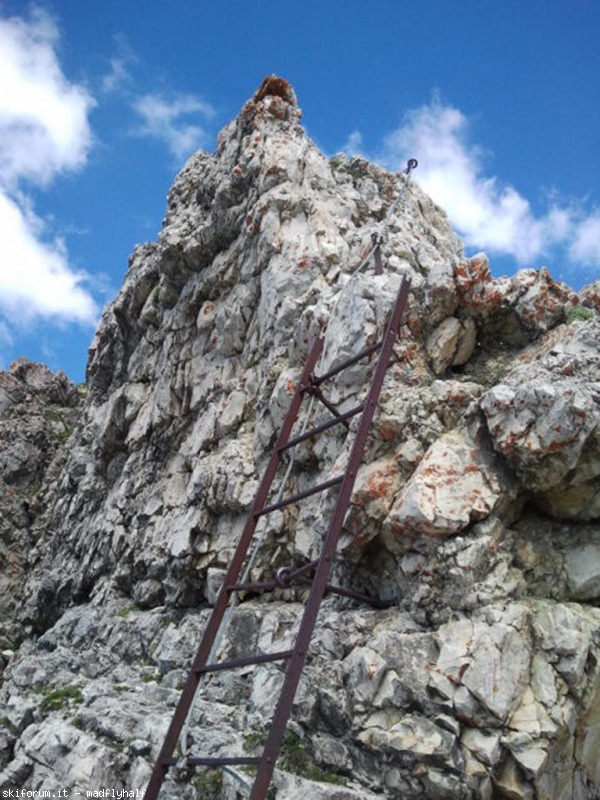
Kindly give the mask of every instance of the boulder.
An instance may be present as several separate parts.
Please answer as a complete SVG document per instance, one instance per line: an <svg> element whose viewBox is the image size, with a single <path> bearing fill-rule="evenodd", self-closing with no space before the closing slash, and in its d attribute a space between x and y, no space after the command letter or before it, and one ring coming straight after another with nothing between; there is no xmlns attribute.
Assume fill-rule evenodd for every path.
<svg viewBox="0 0 600 800"><path fill-rule="evenodd" d="M386 538L391 544L394 537L405 532L422 533L433 536L445 536L457 533L476 521L484 518L491 513L506 487L501 469L491 460L486 458L466 434L453 431L442 437L431 446L394 503L386 519Z"/></svg>

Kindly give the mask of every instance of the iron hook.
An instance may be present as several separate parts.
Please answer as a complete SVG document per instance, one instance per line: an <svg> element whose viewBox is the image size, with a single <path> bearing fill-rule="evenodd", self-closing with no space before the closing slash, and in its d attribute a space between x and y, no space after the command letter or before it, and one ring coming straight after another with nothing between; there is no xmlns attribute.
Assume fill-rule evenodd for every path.
<svg viewBox="0 0 600 800"><path fill-rule="evenodd" d="M290 582L291 574L291 567L282 567L277 570L275 577L275 580L278 585L284 588L289 586Z"/></svg>

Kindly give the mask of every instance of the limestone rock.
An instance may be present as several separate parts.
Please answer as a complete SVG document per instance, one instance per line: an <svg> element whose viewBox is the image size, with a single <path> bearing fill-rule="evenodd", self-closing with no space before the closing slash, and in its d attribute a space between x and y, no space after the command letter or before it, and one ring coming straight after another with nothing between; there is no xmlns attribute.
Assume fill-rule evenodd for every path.
<svg viewBox="0 0 600 800"><path fill-rule="evenodd" d="M354 789L350 787L341 787L321 782L309 781L290 774L279 773L275 778L275 785L278 791L277 796L289 800L305 800L308 795L315 800L375 800L379 795L367 792L363 789Z"/></svg>
<svg viewBox="0 0 600 800"><path fill-rule="evenodd" d="M487 256L482 253L458 264L455 269L456 284L461 300L460 307L474 318L485 322L485 333L488 338L497 337L508 344L520 345L547 331L563 320L568 309L577 305L579 301L574 292L564 284L552 280L547 270L520 270L511 278L492 278Z"/></svg>
<svg viewBox="0 0 600 800"><path fill-rule="evenodd" d="M27 568L28 556L35 539L35 526L46 501L45 477L52 483L62 467L65 447L74 429L81 400L77 387L62 373L54 374L46 366L21 359L12 364L7 372L0 372L0 560L2 567L0 578L0 649L17 646L23 635L15 620L23 597L23 583Z"/></svg>
<svg viewBox="0 0 600 800"><path fill-rule="evenodd" d="M388 538L408 530L436 536L450 535L466 528L470 523L488 516L492 511L504 488L501 471L490 461L483 458L481 453L467 437L456 432L449 432L436 441L426 454L395 502L386 520L386 526L390 533Z"/></svg>
<svg viewBox="0 0 600 800"><path fill-rule="evenodd" d="M432 362L433 372L437 375L444 373L450 366L460 366L466 363L473 353L476 343L476 327L474 321L468 317L463 323L455 317L448 317L438 325L427 340L427 350Z"/></svg>
<svg viewBox="0 0 600 800"><path fill-rule="evenodd" d="M542 340L536 356L526 350L514 369L505 376L504 382L490 390L483 398L481 405L496 449L505 457L517 475L533 494L539 506L558 518L588 520L598 518L598 477L600 470L598 455L598 429L599 425L598 382L600 374L593 338L598 330L597 322L591 320L582 324L572 325L553 331Z"/></svg>
<svg viewBox="0 0 600 800"><path fill-rule="evenodd" d="M567 474L573 474L577 467L588 439L600 420L600 413L592 395L588 392L566 386L535 383L529 383L515 388L499 385L485 395L481 404L496 448L515 469L523 482L537 490L545 490L558 487Z"/></svg>
<svg viewBox="0 0 600 800"><path fill-rule="evenodd" d="M600 311L600 281L597 280L592 283L584 287L579 294L579 298L582 305L586 308L588 308L598 312ZM589 318L589 314L583 314L584 318Z"/></svg>

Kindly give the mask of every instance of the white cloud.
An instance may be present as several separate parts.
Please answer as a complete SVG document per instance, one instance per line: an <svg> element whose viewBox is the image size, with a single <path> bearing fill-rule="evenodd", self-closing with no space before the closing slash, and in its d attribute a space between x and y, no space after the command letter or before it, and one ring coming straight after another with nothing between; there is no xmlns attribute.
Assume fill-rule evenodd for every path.
<svg viewBox="0 0 600 800"><path fill-rule="evenodd" d="M396 165L412 155L419 159L419 173L414 177L432 198L446 210L453 222L465 238L467 245L486 248L493 252L510 254L522 262L528 262L538 257L550 247L565 238L571 225L570 212L554 206L543 216L535 215L528 200L511 186L484 174L484 153L479 146L471 144L468 138L469 126L467 118L457 109L443 105L436 98L432 103L408 113L402 126L387 137L385 144L385 158Z"/></svg>
<svg viewBox="0 0 600 800"><path fill-rule="evenodd" d="M33 212L31 199L20 188L23 183L46 185L59 173L82 167L93 140L87 117L95 102L83 87L70 83L64 75L57 58L58 33L52 18L36 7L27 19L18 17L0 18L0 185L0 308L9 314L27 318L52 316L89 323L96 317L97 309L91 295L81 286L85 276L70 267L64 245L60 240L44 241L44 224Z"/></svg>
<svg viewBox="0 0 600 800"><path fill-rule="evenodd" d="M63 319L93 324L97 316L96 304L81 284L85 277L85 273L76 273L69 266L63 243L59 239L47 244L39 240L44 225L31 211L20 207L5 195L0 194L0 229L2 233L2 274L0 278L0 301L7 312L25 319L37 316L57 316Z"/></svg>
<svg viewBox="0 0 600 800"><path fill-rule="evenodd" d="M8 326L0 319L0 370L5 370L8 368L10 359L3 354L3 350L10 351L14 344L14 339Z"/></svg>
<svg viewBox="0 0 600 800"><path fill-rule="evenodd" d="M565 248L569 256L580 264L600 266L600 213L586 216L582 205L561 201L555 196L549 200L545 213L535 213L529 201L512 186L485 172L486 152L469 140L469 121L462 112L434 98L432 102L407 113L402 125L386 137L380 161L393 168L402 168L409 157L416 157L420 163L415 178L429 195L445 209L469 247L486 249L493 253L513 256L521 265L530 265L559 245Z"/></svg>
<svg viewBox="0 0 600 800"><path fill-rule="evenodd" d="M353 130L350 134L345 144L342 148L342 152L346 153L349 157L356 156L363 156L364 152L362 134L357 130Z"/></svg>
<svg viewBox="0 0 600 800"><path fill-rule="evenodd" d="M141 125L132 132L134 135L155 138L165 144L173 156L178 159L186 157L199 147L205 145L209 137L207 131L197 121L198 116L210 120L216 113L212 106L194 95L186 94L178 94L168 97L163 94L145 94L137 99L134 104L134 109L141 119Z"/></svg>
<svg viewBox="0 0 600 800"><path fill-rule="evenodd" d="M129 70L130 66L135 65L139 60L123 34L117 34L113 37L116 48L116 55L109 59L110 71L104 75L101 81L101 90L106 93L112 93L120 90L132 82L132 77Z"/></svg>
<svg viewBox="0 0 600 800"><path fill-rule="evenodd" d="M600 266L600 211L596 211L577 225L573 239L569 251L571 257L579 263L589 266Z"/></svg>
<svg viewBox="0 0 600 800"><path fill-rule="evenodd" d="M26 177L38 183L46 183L58 172L79 167L83 164L91 142L91 132L86 117L94 102L82 87L69 83L62 72L55 51L58 36L56 28L50 17L37 9L28 20L15 17L0 20L0 153L0 179L5 186Z"/></svg>
<svg viewBox="0 0 600 800"><path fill-rule="evenodd" d="M5 345L12 346L14 343L14 339L12 334L8 327L5 323L0 320L0 345Z"/></svg>
<svg viewBox="0 0 600 800"><path fill-rule="evenodd" d="M132 80L125 60L119 56L115 56L109 60L110 70L102 79L101 86L102 91L109 93L117 90Z"/></svg>

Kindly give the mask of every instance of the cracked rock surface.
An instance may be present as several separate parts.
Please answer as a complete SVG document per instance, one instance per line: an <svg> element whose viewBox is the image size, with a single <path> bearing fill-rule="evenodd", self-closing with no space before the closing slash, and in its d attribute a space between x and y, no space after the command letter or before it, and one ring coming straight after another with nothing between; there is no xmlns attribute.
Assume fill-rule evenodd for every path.
<svg viewBox="0 0 600 800"><path fill-rule="evenodd" d="M340 542L334 582L390 604L380 609L331 595L325 599L273 784L277 800L369 800L374 797L591 799L600 796L600 306L597 282L577 294L541 268L494 279L486 255L467 257L445 214L412 182L358 158L327 160L304 134L294 90L282 79L270 79L221 133L215 153L194 153L173 183L159 240L135 248L123 286L103 315L90 349L86 394L42 366L20 361L0 376L0 586L3 712L0 716L0 789L144 789L183 682L313 339L325 331L320 373L377 341L404 275L412 279L409 302ZM276 662L211 675L202 686L189 724L189 745L203 755L259 754L284 674ZM299 625L306 591L300 586L261 596L243 594L221 643L220 658L289 649ZM265 522L250 576L267 581L279 567L316 558L335 499L325 493L271 514ZM357 426L357 418L301 445L285 491L290 494L341 474ZM245 792L233 775L172 771L165 785L164 799L238 800ZM362 402L374 364L364 359L326 385L327 396L343 413ZM369 264L357 272L377 232L383 232L383 275ZM311 425L326 420L329 412L314 404ZM406 188L401 204L386 218L399 192Z"/></svg>

